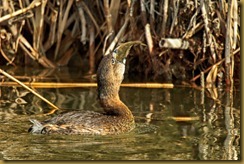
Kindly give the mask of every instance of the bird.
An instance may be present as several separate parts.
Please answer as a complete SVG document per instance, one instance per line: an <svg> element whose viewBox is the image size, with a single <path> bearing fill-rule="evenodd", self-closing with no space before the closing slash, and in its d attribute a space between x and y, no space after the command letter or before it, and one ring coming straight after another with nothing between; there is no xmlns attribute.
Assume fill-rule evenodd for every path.
<svg viewBox="0 0 244 164"><path fill-rule="evenodd" d="M126 63L126 59L133 45L141 45L146 46L140 41L127 41L129 42L122 43L118 46L111 52L108 55L104 56L99 64L97 72L97 86L98 100L100 104L103 109L103 112L97 112L89 110L81 111L76 110L63 113L53 117L41 122L35 119L29 119L33 124L28 130L29 133L40 134L91 134L100 135L119 134L128 132L132 131L135 127L135 120L133 115L131 111L120 99L119 94L120 86L124 78L125 67Z"/></svg>

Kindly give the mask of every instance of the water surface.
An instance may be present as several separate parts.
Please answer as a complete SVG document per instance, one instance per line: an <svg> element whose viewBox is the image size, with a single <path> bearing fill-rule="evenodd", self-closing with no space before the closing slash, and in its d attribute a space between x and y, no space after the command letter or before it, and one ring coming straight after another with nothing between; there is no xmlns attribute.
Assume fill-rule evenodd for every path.
<svg viewBox="0 0 244 164"><path fill-rule="evenodd" d="M222 90L217 90L217 100L213 100L210 92L198 90L191 88L176 87L172 89L121 88L120 95L122 100L132 111L135 116L137 126L135 130L126 134L102 136L90 135L38 135L28 134L27 131L31 124L28 118L34 118L41 120L51 117L60 112L58 111L50 115L44 115L52 110L44 102L22 88L8 87L0 87L1 94L0 95L0 160L240 160L240 93L237 87L232 94ZM85 110L102 111L96 99L97 95L96 88L70 88L62 89L54 88L52 89L37 89L38 92L56 105L68 111L74 109Z"/></svg>

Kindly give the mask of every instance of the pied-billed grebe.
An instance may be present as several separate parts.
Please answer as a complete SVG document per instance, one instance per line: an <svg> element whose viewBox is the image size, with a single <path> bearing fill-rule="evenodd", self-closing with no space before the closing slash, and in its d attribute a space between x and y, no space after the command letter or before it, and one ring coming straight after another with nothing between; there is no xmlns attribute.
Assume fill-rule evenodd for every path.
<svg viewBox="0 0 244 164"><path fill-rule="evenodd" d="M61 114L40 123L40 122L34 119L29 120L34 124L27 130L31 133L47 134L51 133L70 134L98 134L102 135L111 134L117 134L131 131L135 126L134 118L132 113L125 104L121 101L119 97L119 93L120 85L123 80L124 75L126 58L131 48L135 44L143 44L138 41L134 41L123 43L119 46L111 53L103 58L99 65L97 72L98 94L98 98L100 103L104 110L104 113L99 113L91 111L74 111L63 114Z"/></svg>

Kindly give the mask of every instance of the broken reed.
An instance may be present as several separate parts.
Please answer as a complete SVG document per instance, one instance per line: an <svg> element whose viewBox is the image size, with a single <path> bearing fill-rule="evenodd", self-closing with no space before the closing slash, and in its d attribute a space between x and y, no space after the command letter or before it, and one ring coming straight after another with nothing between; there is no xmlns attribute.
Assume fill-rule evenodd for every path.
<svg viewBox="0 0 244 164"><path fill-rule="evenodd" d="M23 82L21 83L29 87L38 88L73 88L80 87L84 88L89 87L97 87L97 83L77 83L71 82L73 83L61 82L63 83L57 82ZM175 86L171 83L123 83L122 82L121 87L125 87L142 88L172 88ZM17 82L3 82L2 81L1 86L22 86Z"/></svg>
<svg viewBox="0 0 244 164"><path fill-rule="evenodd" d="M0 73L12 80L16 82L16 83L32 93L33 94L38 97L49 105L54 109L60 109L52 103L37 92L29 87L25 84L20 81L12 76L6 72L4 70L0 69Z"/></svg>
<svg viewBox="0 0 244 164"><path fill-rule="evenodd" d="M73 65L75 61L83 61L88 55L89 59L89 73L95 73L96 67L102 55L100 50L104 48L104 53L107 54L120 42L126 41L139 40L147 44L148 48L135 48L135 52L131 58L135 58L138 63L134 70L144 75L150 74L156 76L170 76L174 72L172 68L174 64L178 65L186 70L183 74L189 74L193 81L199 77L200 72L204 72L211 83L215 84L218 81L222 82L224 80L216 76L223 72L225 78L226 84L231 85L233 82L234 70L240 70L240 62L234 60L234 53L240 46L240 2L236 0L226 1L208 0L210 1L197 1L193 0L183 1L177 0L173 1L163 0L158 1L152 0L148 1L142 0L135 1L117 0L92 1L72 0L54 0L50 1L44 0L24 0L20 1L8 0L2 0L0 3L0 56L2 65L40 65L46 68L54 68L60 66ZM211 72L209 68L223 60L224 58L225 62L220 64ZM237 59L240 59L240 50L235 54L238 55ZM107 44L102 43L107 39ZM169 72L164 75L166 69Z"/></svg>

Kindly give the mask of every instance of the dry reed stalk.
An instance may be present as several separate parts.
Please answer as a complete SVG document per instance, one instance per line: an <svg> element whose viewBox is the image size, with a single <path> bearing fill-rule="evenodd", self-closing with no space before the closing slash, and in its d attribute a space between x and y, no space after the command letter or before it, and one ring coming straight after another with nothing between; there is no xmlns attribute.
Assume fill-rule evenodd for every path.
<svg viewBox="0 0 244 164"><path fill-rule="evenodd" d="M200 119L199 117L169 117L169 119L172 119L178 122L182 122L191 121L196 121Z"/></svg>
<svg viewBox="0 0 244 164"><path fill-rule="evenodd" d="M65 38L64 36L60 44L61 45L59 51L59 53L60 59L58 59L57 64L61 66L66 66L69 62L71 58L77 50L77 49L73 47L73 42L74 42L78 32L79 24L79 22L76 18L75 20L76 15L74 12L69 18L67 22L69 24L74 21L75 21L71 32L68 30L64 31ZM68 25L66 26L68 27L70 25Z"/></svg>
<svg viewBox="0 0 244 164"><path fill-rule="evenodd" d="M166 25L168 17L168 4L169 4L168 0L164 0L163 11L163 20L161 30L161 36L164 37L165 37L166 29Z"/></svg>
<svg viewBox="0 0 244 164"><path fill-rule="evenodd" d="M81 23L81 35L80 40L83 45L85 45L86 41L87 30L86 27L87 23L85 18L84 11L82 7L82 4L80 2L82 1L76 1L76 5L78 9L79 16Z"/></svg>
<svg viewBox="0 0 244 164"><path fill-rule="evenodd" d="M30 10L32 10L32 9L37 7L41 5L43 3L39 0L34 0L28 7L21 9L18 10L12 13L5 15L1 17L0 18L0 23L1 23L17 16L21 14L23 14Z"/></svg>
<svg viewBox="0 0 244 164"><path fill-rule="evenodd" d="M222 59L213 65L209 67L203 71L202 72L206 73L210 70L215 66L219 66L221 63L225 61L225 58ZM198 79L201 75L200 74L196 76L189 81L193 81L192 82ZM230 55L233 56L239 52L240 52L240 46L239 48L234 51L236 52L232 52L234 53Z"/></svg>
<svg viewBox="0 0 244 164"><path fill-rule="evenodd" d="M237 45L238 29L238 4L237 0L234 0L232 5L233 9L231 10L232 12L232 16L233 20L232 18L233 24L232 23L233 32L232 49L235 50Z"/></svg>
<svg viewBox="0 0 244 164"><path fill-rule="evenodd" d="M140 1L141 10L142 20L145 32L145 36L149 50L149 54L152 55L153 49L153 41L151 33L150 24L147 23L147 18L145 5L145 1L143 0Z"/></svg>
<svg viewBox="0 0 244 164"><path fill-rule="evenodd" d="M227 5L226 7L226 1L224 0L220 0L219 3L220 12L224 19L225 17L226 19L227 8L226 10Z"/></svg>
<svg viewBox="0 0 244 164"><path fill-rule="evenodd" d="M19 15L15 15L14 13L15 17L11 17L11 19L8 23L10 24L9 28L11 32L7 32L5 29L1 30L1 37L0 39L4 41L7 41L9 45L3 48L5 49L7 53L1 50L1 52L3 56L9 63L13 65L12 62L14 61L15 57L14 57L10 60L7 55L7 54L11 53L12 55L16 53L18 49L19 39L20 34L22 30L22 28L25 23L25 21L23 20L19 23L21 23L19 28L18 28L16 23L12 23L15 22L12 20L16 19L16 22L18 18L16 17ZM13 2L11 1L4 0L3 3L3 10L6 12L10 13L14 12L15 9L14 8ZM20 11L19 13L25 13L30 9L24 8L26 9L21 10L23 9L17 10ZM12 39L14 39L11 37L17 38L15 43ZM7 34L3 36L2 34ZM30 5L29 6L31 9ZM21 14L23 15L25 14ZM12 50L9 50L10 49ZM11 52L12 51L14 52Z"/></svg>
<svg viewBox="0 0 244 164"><path fill-rule="evenodd" d="M14 64L13 62L15 58L9 59L7 55L6 55L4 51L2 51L2 47L0 45L0 51L2 55L4 58L5 59L7 60L8 64L10 64L14 66L16 66L15 62ZM1 41L0 43L1 45Z"/></svg>
<svg viewBox="0 0 244 164"><path fill-rule="evenodd" d="M110 11L111 14L112 12L112 27L114 28L117 21L119 11L121 3L121 0L111 0L109 9ZM128 6L130 7L129 3Z"/></svg>
<svg viewBox="0 0 244 164"><path fill-rule="evenodd" d="M35 88L69 88L84 87L82 88L91 87L97 87L97 83L65 83L49 82L21 82L24 84L30 87ZM4 82L0 85L5 86L19 86L19 84L14 82Z"/></svg>
<svg viewBox="0 0 244 164"><path fill-rule="evenodd" d="M35 50L33 48L27 40L21 35L20 36L20 45L25 52L34 60L37 60L40 64L46 68L55 68L55 65L49 60L44 56L41 55Z"/></svg>
<svg viewBox="0 0 244 164"><path fill-rule="evenodd" d="M63 0L59 2L58 16L58 20L57 25L58 23L57 29L57 33L56 38L57 38L56 42L56 46L54 56L55 61L57 59L60 45L61 42L63 29L66 23L66 21L67 20L62 21L63 17L63 9L65 1L66 1L68 0ZM64 22L65 24L64 23L62 27L62 22Z"/></svg>
<svg viewBox="0 0 244 164"><path fill-rule="evenodd" d="M236 46L236 38L237 32L233 31L236 30L237 30L236 24L237 25L235 18L236 19L237 8L237 4L236 0L231 0L229 1L228 2L228 8L227 21L225 47L225 59L226 57L225 64L226 70L225 74L226 78L226 82L227 86L232 86L233 84L233 78L234 64L234 60L232 56L233 52L233 48L237 47Z"/></svg>
<svg viewBox="0 0 244 164"><path fill-rule="evenodd" d="M57 10L51 8L51 12L52 12L50 16L50 20L49 25L50 29L47 41L44 43L43 48L45 52L49 49L50 49L52 45L53 45L55 41L56 31L57 24L58 12Z"/></svg>
<svg viewBox="0 0 244 164"><path fill-rule="evenodd" d="M63 55L67 52L65 51L71 50L69 49L73 47L72 46L75 40L79 33L78 34L79 22L76 18L76 13L73 13L69 18L67 21L66 26L65 28L66 30L63 33L62 39L60 45L59 49L59 53L58 56L60 57L56 59L59 61L59 59L63 57ZM70 29L67 29L66 28L72 23L74 22L74 24L72 28L72 31L68 30ZM68 60L67 63L69 62Z"/></svg>
<svg viewBox="0 0 244 164"><path fill-rule="evenodd" d="M142 23L144 27L146 26L147 22L147 18L145 4L145 0L140 0L141 14Z"/></svg>
<svg viewBox="0 0 244 164"><path fill-rule="evenodd" d="M110 33L105 37L103 49L103 54L107 53L106 52L107 42L109 38L109 37L113 35L113 33Z"/></svg>
<svg viewBox="0 0 244 164"><path fill-rule="evenodd" d="M175 26L177 25L177 20L178 16L176 15L178 15L179 7L179 0L173 0L173 8L174 6L173 11L174 11L173 14L173 18L169 32L169 35L171 35Z"/></svg>
<svg viewBox="0 0 244 164"><path fill-rule="evenodd" d="M33 48L31 45L23 35L21 35L19 36L20 42L20 43L21 48L23 46L29 50L28 52L30 52L29 55L33 60L37 60L39 57L40 56L38 52L34 49Z"/></svg>
<svg viewBox="0 0 244 164"><path fill-rule="evenodd" d="M104 56L108 55L111 51L112 52L116 45L119 40L124 33L128 25L129 21L129 17L127 16L123 25L112 42L109 46L105 52Z"/></svg>
<svg viewBox="0 0 244 164"><path fill-rule="evenodd" d="M200 75L201 78L200 79L201 88L204 90L205 86L205 81L204 72L201 72Z"/></svg>
<svg viewBox="0 0 244 164"><path fill-rule="evenodd" d="M206 78L206 88L210 88L216 86L213 84L215 84L217 77L218 69L218 65L216 65L214 64L209 72L207 77Z"/></svg>
<svg viewBox="0 0 244 164"><path fill-rule="evenodd" d="M101 37L101 32L99 31L101 31L100 27L97 22L95 17L94 17L92 13L84 2L85 1L81 1L81 5L84 10L89 17L96 28L97 31L100 37Z"/></svg>
<svg viewBox="0 0 244 164"><path fill-rule="evenodd" d="M195 34L201 30L202 30L202 29L204 26L203 22L200 22L198 23L194 26L188 30L186 32L183 36L182 38L185 39L189 39L190 38Z"/></svg>
<svg viewBox="0 0 244 164"><path fill-rule="evenodd" d="M4 11L4 12L1 11L0 15L2 18L2 13L3 13L10 9L10 6L8 0L2 0L2 7L1 5L0 9Z"/></svg>
<svg viewBox="0 0 244 164"><path fill-rule="evenodd" d="M27 86L29 86L35 88L73 88L80 87L84 88L89 87L97 87L97 83L66 83L48 82L21 82ZM122 82L121 87L140 88L172 88L175 86L171 83L123 83ZM18 83L12 82L2 82L1 86L19 86Z"/></svg>
<svg viewBox="0 0 244 164"><path fill-rule="evenodd" d="M154 16L155 8L155 0L150 0L150 25L154 31L154 29L155 15Z"/></svg>
<svg viewBox="0 0 244 164"><path fill-rule="evenodd" d="M67 51L71 48L72 48L73 43L75 39L75 36L73 36L73 32L71 32L67 30L65 33L65 35L62 39L62 40L60 44L61 45L59 49L60 53L59 51L59 56L60 56L57 60L60 58L62 58L63 54L67 53L65 52ZM75 23L75 26L74 24L73 30L76 31L75 28L75 27L77 24L79 22Z"/></svg>
<svg viewBox="0 0 244 164"><path fill-rule="evenodd" d="M69 13L74 1L75 0L69 0L64 2L63 0L61 1L60 2L59 15L58 26L59 24L58 28L57 37L57 42L54 55L54 57L55 61L58 57L60 50L59 51L61 43L62 39L63 31L64 33L65 28L68 18ZM63 7L65 2L67 2L66 10L65 10L63 15Z"/></svg>
<svg viewBox="0 0 244 164"><path fill-rule="evenodd" d="M16 38L15 46L12 48L14 48L14 52L17 53L19 44L20 46L28 56L34 60L38 61L42 66L47 67L55 67L53 63L46 58L46 57L39 53L42 51L34 49L30 43L28 41L21 33L23 27L25 23L25 20L19 20L21 24L20 27L19 27L17 23L11 24L9 27L14 38ZM36 0L31 3L32 4L27 3L28 6L28 4L30 5L26 8L24 8L19 10L18 9L19 13L24 13L38 6L42 5L42 3L37 0ZM12 7L9 8L13 9L9 12L13 12L11 11L14 10L14 6L11 2L13 1L10 1L8 5ZM20 6L23 6L21 2L20 1ZM34 25L33 26L34 28L38 28ZM16 18L18 16L15 16L15 20Z"/></svg>
<svg viewBox="0 0 244 164"><path fill-rule="evenodd" d="M199 117L169 117L160 119L158 118L152 118L153 113L148 113L146 117L136 116L134 117L137 119L148 120L153 121L151 120L158 121L173 120L177 122L183 122L192 121L196 121L200 119Z"/></svg>
<svg viewBox="0 0 244 164"><path fill-rule="evenodd" d="M199 12L200 10L199 6L198 8L198 4L199 3L195 2L195 7L196 11L193 15L190 20L190 22L185 33L182 38L183 38L187 39L191 37L200 30L201 30L203 26L203 22L202 21L196 24L196 20Z"/></svg>
<svg viewBox="0 0 244 164"><path fill-rule="evenodd" d="M44 19L44 15L45 9L47 2L47 0L42 0L42 3L40 7L36 8L35 13L35 18L33 24L34 29L33 38L33 47L37 52L41 52L41 50L43 47L41 46L43 37L43 31Z"/></svg>
<svg viewBox="0 0 244 164"><path fill-rule="evenodd" d="M122 83L121 86L124 87L128 87L143 88L172 88L175 86L171 83Z"/></svg>
<svg viewBox="0 0 244 164"><path fill-rule="evenodd" d="M231 57L232 51L232 47L231 42L232 36L231 34L233 33L232 24L232 13L233 7L232 9L233 4L233 0L229 0L231 1L228 1L228 6L227 23L226 32L225 49L225 70L226 85L230 86L232 83L232 76L233 76L232 72L231 63L232 61L230 55Z"/></svg>
<svg viewBox="0 0 244 164"><path fill-rule="evenodd" d="M11 59L9 59L9 58L5 53L3 49L5 48L3 47L2 46L2 40L3 42L6 41L10 42L10 36L5 29L1 29L3 30L0 30L0 51L2 55L8 62L8 63L13 65L16 66L13 62L13 60L16 58L14 57Z"/></svg>
<svg viewBox="0 0 244 164"><path fill-rule="evenodd" d="M95 71L95 51L94 53L95 45L95 30L93 25L90 25L92 26L88 29L90 29L90 33L89 46L89 68L90 66L89 70L89 74L93 74Z"/></svg>
<svg viewBox="0 0 244 164"><path fill-rule="evenodd" d="M209 19L210 21L208 14L210 12L207 12L206 6L210 6L208 4L211 4L210 2L203 0L201 2L200 0L200 5L203 19L204 23L206 38L207 45L208 45L210 49L211 55L213 61L211 62L215 63L216 61L216 57L215 48L213 40L214 40L214 36L213 36L211 31L209 27ZM207 4L205 3L209 3Z"/></svg>
<svg viewBox="0 0 244 164"><path fill-rule="evenodd" d="M109 0L104 0L103 3L104 1L103 5L104 3L104 11L107 25L108 31L107 33L114 33L114 31L112 23L112 15L110 11L109 2ZM112 39L112 38L109 39L111 43Z"/></svg>
<svg viewBox="0 0 244 164"><path fill-rule="evenodd" d="M151 33L150 24L146 24L145 27L145 35L147 42L147 43L149 50L149 54L152 55L153 51L153 46L154 48L153 43L153 41Z"/></svg>
<svg viewBox="0 0 244 164"><path fill-rule="evenodd" d="M69 49L63 52L66 52L64 53L63 53L61 58L57 61L57 65L60 66L66 66L73 55L75 50L74 49L73 47L69 47L71 48Z"/></svg>
<svg viewBox="0 0 244 164"><path fill-rule="evenodd" d="M41 99L49 105L55 109L59 109L59 108L46 99L38 93L30 88L26 85L15 78L6 72L1 69L0 68L0 73L1 73L5 76L19 84L19 85L23 87L35 95Z"/></svg>

